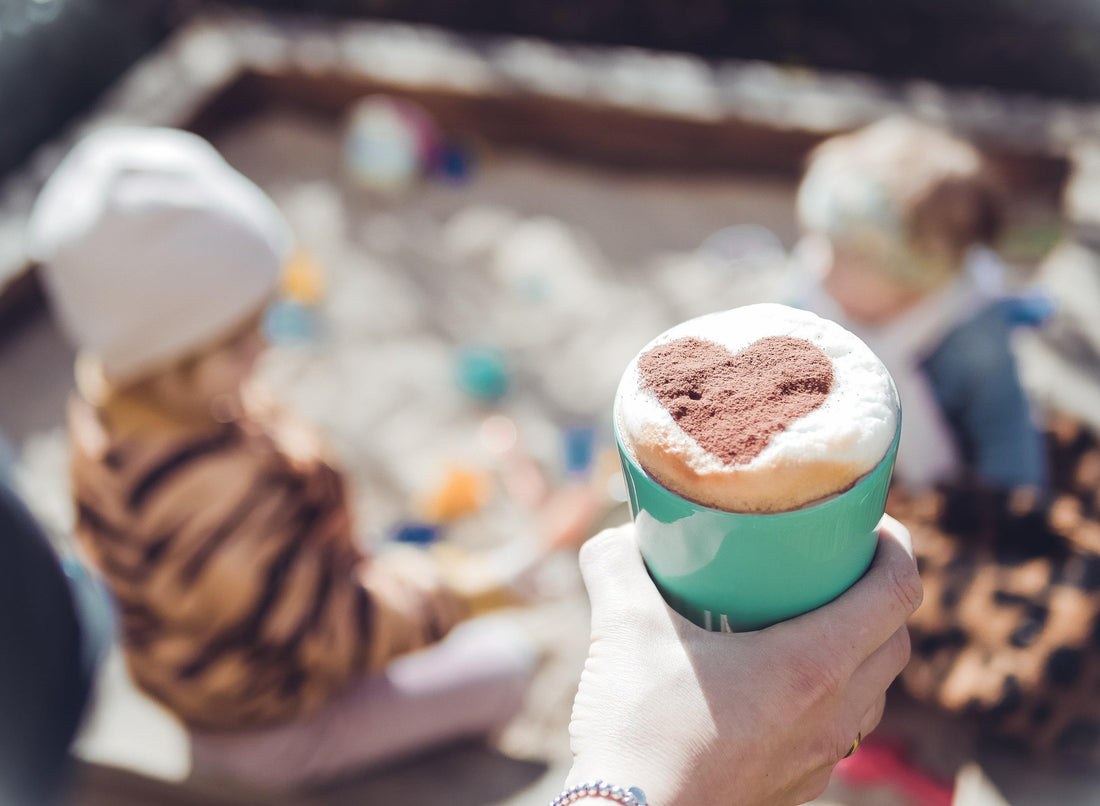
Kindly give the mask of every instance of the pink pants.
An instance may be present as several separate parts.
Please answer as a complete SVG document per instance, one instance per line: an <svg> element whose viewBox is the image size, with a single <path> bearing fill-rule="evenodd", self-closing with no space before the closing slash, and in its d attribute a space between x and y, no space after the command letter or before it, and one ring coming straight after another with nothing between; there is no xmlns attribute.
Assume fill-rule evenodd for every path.
<svg viewBox="0 0 1100 806"><path fill-rule="evenodd" d="M329 781L457 739L483 736L501 727L518 712L534 670L536 656L531 642L517 627L491 618L460 625L441 644L393 661L382 674L366 678L342 692L315 714L291 723L237 733L192 732L193 775L197 778L230 778L239 783L266 788L292 788Z"/></svg>

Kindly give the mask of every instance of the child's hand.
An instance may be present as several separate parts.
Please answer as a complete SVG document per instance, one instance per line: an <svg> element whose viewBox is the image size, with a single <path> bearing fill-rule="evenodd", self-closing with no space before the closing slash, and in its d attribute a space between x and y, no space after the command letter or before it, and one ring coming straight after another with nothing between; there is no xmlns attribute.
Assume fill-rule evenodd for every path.
<svg viewBox="0 0 1100 806"><path fill-rule="evenodd" d="M504 607L512 607L523 604L525 597L521 595L515 579L502 572L490 555L471 553L447 543L438 543L429 550L443 580L463 602L472 616L480 616L486 612Z"/></svg>

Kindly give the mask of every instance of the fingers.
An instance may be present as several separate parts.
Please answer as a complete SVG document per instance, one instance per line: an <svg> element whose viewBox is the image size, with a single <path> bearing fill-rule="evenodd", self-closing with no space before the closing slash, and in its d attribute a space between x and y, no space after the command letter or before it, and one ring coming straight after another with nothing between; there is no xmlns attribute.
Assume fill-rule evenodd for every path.
<svg viewBox="0 0 1100 806"><path fill-rule="evenodd" d="M874 702L864 713L857 735L860 740L865 739L877 728L883 717L885 709L886 697L885 692L878 696Z"/></svg>
<svg viewBox="0 0 1100 806"><path fill-rule="evenodd" d="M648 609L663 613L667 607L649 576L636 543L633 524L605 530L582 545L579 558L582 575L591 600L593 623L605 619L621 617L624 612Z"/></svg>
<svg viewBox="0 0 1100 806"><path fill-rule="evenodd" d="M842 715L836 721L828 744L824 749L826 757L825 767L831 770L837 763L851 755L854 749L877 728L884 714L886 698L885 692L881 692L858 712L853 711Z"/></svg>
<svg viewBox="0 0 1100 806"><path fill-rule="evenodd" d="M877 727L883 716L887 689L904 667L909 658L909 640L907 631L903 626L857 669L845 690L838 714L836 733L832 745L827 751L833 754L829 761L834 763L848 754L857 738L866 738Z"/></svg>
<svg viewBox="0 0 1100 806"><path fill-rule="evenodd" d="M829 661L842 676L850 673L891 637L920 604L923 592L912 551L908 530L892 518L884 517L879 527L879 539L875 556L869 569L849 590L832 602L807 614L770 628L776 635L806 646L816 646L829 654Z"/></svg>
<svg viewBox="0 0 1100 806"><path fill-rule="evenodd" d="M799 784L795 786L793 803L801 804L816 800L825 790L836 765L845 758L850 755L857 742L861 743L877 728L883 716L885 707L885 694L881 694L860 713L854 717L842 717L838 719L828 745L821 745L818 757L824 759L805 775Z"/></svg>
<svg viewBox="0 0 1100 806"><path fill-rule="evenodd" d="M855 670L849 682L845 698L850 700L854 709L860 712L866 709L868 704L881 696L900 673L908 662L910 654L910 641L907 628L902 626Z"/></svg>
<svg viewBox="0 0 1100 806"><path fill-rule="evenodd" d="M877 728L883 717L885 709L886 696L884 692L878 695L861 713L855 720L843 720L839 723L848 727L843 728L840 740L835 746L831 766L851 755L856 747L864 740Z"/></svg>

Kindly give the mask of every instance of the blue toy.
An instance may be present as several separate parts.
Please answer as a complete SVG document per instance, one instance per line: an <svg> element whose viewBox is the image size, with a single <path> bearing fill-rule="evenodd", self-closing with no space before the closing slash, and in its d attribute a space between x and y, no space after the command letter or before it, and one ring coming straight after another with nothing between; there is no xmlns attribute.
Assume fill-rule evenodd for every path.
<svg viewBox="0 0 1100 806"><path fill-rule="evenodd" d="M440 177L455 184L469 180L476 162L473 150L459 143L453 141L444 143L438 148L434 162L435 173Z"/></svg>
<svg viewBox="0 0 1100 806"><path fill-rule="evenodd" d="M265 313L262 327L263 335L271 344L280 345L310 343L318 340L321 328L314 309L291 300L279 300L271 305Z"/></svg>
<svg viewBox="0 0 1100 806"><path fill-rule="evenodd" d="M491 348L468 346L460 349L456 359L456 379L460 388L474 399L484 402L495 402L504 397L510 387L510 375L504 355L499 351Z"/></svg>
<svg viewBox="0 0 1100 806"><path fill-rule="evenodd" d="M584 477L590 473L594 461L596 437L596 430L590 426L574 426L566 429L563 434L563 445L566 476L572 477Z"/></svg>
<svg viewBox="0 0 1100 806"><path fill-rule="evenodd" d="M441 536L440 528L436 525L419 522L407 522L396 526L391 535L393 541L406 544L423 546L435 543Z"/></svg>

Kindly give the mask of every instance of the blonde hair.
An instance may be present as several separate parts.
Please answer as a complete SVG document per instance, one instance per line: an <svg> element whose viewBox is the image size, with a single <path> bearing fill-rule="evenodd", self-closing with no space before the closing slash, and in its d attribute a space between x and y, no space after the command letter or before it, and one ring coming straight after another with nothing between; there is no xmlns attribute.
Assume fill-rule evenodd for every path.
<svg viewBox="0 0 1100 806"><path fill-rule="evenodd" d="M93 355L78 354L76 370L77 388L83 398L101 409L121 415L118 419L148 426L165 427L170 424L180 425L195 420L207 420L210 414L209 401L201 393L196 377L202 364L234 349L240 340L258 331L261 321L261 313L250 316L229 332L177 360L121 384L112 382Z"/></svg>
<svg viewBox="0 0 1100 806"><path fill-rule="evenodd" d="M876 265L899 281L916 288L930 288L942 284L959 270L971 245L992 243L1000 232L1003 216L1003 195L997 175L979 151L969 143L930 126L903 118L888 118L857 131L830 138L811 152L797 198L797 211L801 226L874 256Z"/></svg>

